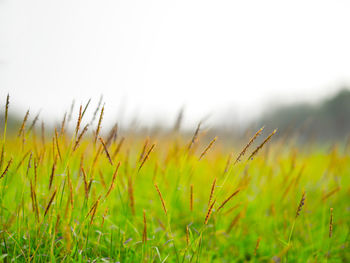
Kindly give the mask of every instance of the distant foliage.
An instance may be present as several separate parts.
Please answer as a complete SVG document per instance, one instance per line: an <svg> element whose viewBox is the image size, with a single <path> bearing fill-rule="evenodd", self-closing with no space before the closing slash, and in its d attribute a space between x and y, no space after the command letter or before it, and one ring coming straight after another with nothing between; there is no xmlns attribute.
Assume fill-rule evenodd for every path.
<svg viewBox="0 0 350 263"><path fill-rule="evenodd" d="M290 106L281 106L264 115L259 122L259 125L263 124L272 127L278 127L281 133L287 132L289 133L298 134L300 139L323 139L327 140L338 139L343 139L350 135L350 90L344 88L335 96L315 105L303 104L298 104Z"/></svg>

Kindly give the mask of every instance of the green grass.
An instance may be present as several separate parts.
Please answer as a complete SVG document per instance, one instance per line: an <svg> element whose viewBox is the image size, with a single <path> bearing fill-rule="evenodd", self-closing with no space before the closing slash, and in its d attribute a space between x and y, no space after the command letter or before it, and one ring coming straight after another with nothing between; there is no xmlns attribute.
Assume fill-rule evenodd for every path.
<svg viewBox="0 0 350 263"><path fill-rule="evenodd" d="M254 142L239 163L233 164L241 149L227 149L219 139L199 161L199 157L208 144L203 138L197 139L189 151L189 140L184 139L178 134L151 138L141 159L145 138L124 133L125 141L117 155L112 156L121 140L120 136L105 147L112 157L109 161L100 141L94 142L94 136L84 135L77 149L72 151L77 137L65 132L61 134L58 126L58 141L53 133L44 140L38 130L24 130L20 136L4 134L2 142L3 156L0 166L0 175L4 172L9 160L13 159L9 169L0 180L0 259L4 262L215 262L349 262L350 190L350 162L349 149L334 147L330 150L321 150L313 145L300 147L273 138L250 160L245 159L259 144ZM217 179L212 201L216 200L207 224L204 223L209 207L209 198L214 178ZM333 237L329 237L330 208L334 209ZM112 182L113 175L120 161L120 165L113 188L107 198L105 197ZM296 214L304 190L307 198L297 218ZM218 210L223 201L238 189L239 193L229 200L222 209ZM166 208L165 214L155 183L159 186ZM143 159L154 142L155 146L140 169ZM190 208L191 186L193 184L193 212ZM145 226L143 212L146 218L147 242L143 240ZM233 155L225 173L226 163L232 151ZM54 170L51 189L49 187L52 170ZM49 207L49 200L57 191ZM86 174L85 183L82 168ZM107 134L103 140L109 141Z"/></svg>

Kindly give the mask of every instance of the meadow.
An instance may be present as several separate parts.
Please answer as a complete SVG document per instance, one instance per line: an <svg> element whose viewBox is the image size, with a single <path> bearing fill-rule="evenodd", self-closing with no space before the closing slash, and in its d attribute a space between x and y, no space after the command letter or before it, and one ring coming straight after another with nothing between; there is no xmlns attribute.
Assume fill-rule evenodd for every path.
<svg viewBox="0 0 350 263"><path fill-rule="evenodd" d="M119 131L117 124L108 130L104 129L103 117L104 108L99 104L91 121L85 117L89 104L68 112L58 126L50 129L36 117L29 121L29 111L15 133L6 131L9 107L8 97L4 109L3 136L1 140L0 179L0 261L5 262L276 262L350 262L349 238L350 216L350 148L341 142L335 143L330 147L324 147L314 144L299 144L270 127L253 132L235 147L228 147L223 139L209 136L199 123L191 138L184 136L176 129L162 136L147 136Z"/></svg>

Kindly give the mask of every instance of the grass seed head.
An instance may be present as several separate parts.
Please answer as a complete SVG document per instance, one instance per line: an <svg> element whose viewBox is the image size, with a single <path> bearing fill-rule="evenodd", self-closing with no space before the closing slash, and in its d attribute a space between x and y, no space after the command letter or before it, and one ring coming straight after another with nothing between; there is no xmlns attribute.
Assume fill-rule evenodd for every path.
<svg viewBox="0 0 350 263"><path fill-rule="evenodd" d="M160 191L158 186L156 182L154 185L157 191L162 204L163 209L166 215L167 215L167 211L166 207L165 202L161 193L161 191Z"/></svg>
<svg viewBox="0 0 350 263"><path fill-rule="evenodd" d="M189 229L188 225L186 225L186 241L187 247L190 243L189 230Z"/></svg>
<svg viewBox="0 0 350 263"><path fill-rule="evenodd" d="M77 135L79 131L81 123L82 117L82 105L80 105L78 118L77 121L75 132L75 135Z"/></svg>
<svg viewBox="0 0 350 263"><path fill-rule="evenodd" d="M110 187L109 188L105 196L105 198L107 198L109 194L110 194L114 187L118 171L120 166L120 162L119 161L118 165L117 165L114 173L113 176Z"/></svg>
<svg viewBox="0 0 350 263"><path fill-rule="evenodd" d="M67 112L65 112L63 119L61 123L60 135L62 136L64 134L65 130L66 119L67 117Z"/></svg>
<svg viewBox="0 0 350 263"><path fill-rule="evenodd" d="M0 179L4 177L8 171L12 163L12 158L8 161L7 165L2 173L1 172Z"/></svg>
<svg viewBox="0 0 350 263"><path fill-rule="evenodd" d="M330 216L329 231L329 238L331 238L333 233L333 208L330 208Z"/></svg>
<svg viewBox="0 0 350 263"><path fill-rule="evenodd" d="M78 148L79 144L82 139L84 135L87 131L89 126L87 123L84 128L81 132L76 140L74 145L73 150L74 151Z"/></svg>
<svg viewBox="0 0 350 263"><path fill-rule="evenodd" d="M29 114L29 111L28 109L25 115L21 125L18 133L18 137L20 137L23 133L24 135L24 131L25 127Z"/></svg>
<svg viewBox="0 0 350 263"><path fill-rule="evenodd" d="M92 125L96 118L98 112L102 104L103 99L103 95L101 94L99 101L95 110L93 114L93 116L90 122L90 125Z"/></svg>
<svg viewBox="0 0 350 263"><path fill-rule="evenodd" d="M147 243L147 227L146 214L144 209L143 212L143 222L144 226L142 239L143 243Z"/></svg>
<svg viewBox="0 0 350 263"><path fill-rule="evenodd" d="M82 174L83 176L84 186L85 198L88 199L89 195L89 188L87 176L85 171L83 167L81 167Z"/></svg>
<svg viewBox="0 0 350 263"><path fill-rule="evenodd" d="M110 155L107 147L104 141L100 136L99 139L102 145L108 159L110 164L113 165L113 162Z"/></svg>
<svg viewBox="0 0 350 263"><path fill-rule="evenodd" d="M248 160L253 158L258 152L259 150L263 148L263 147L271 138L277 131L277 129L275 129L260 145L252 152L248 159Z"/></svg>
<svg viewBox="0 0 350 263"><path fill-rule="evenodd" d="M49 180L49 188L47 189L51 190L52 185L55 173L57 160L57 156L56 154L51 170L51 172Z"/></svg>
<svg viewBox="0 0 350 263"><path fill-rule="evenodd" d="M233 228L238 222L241 217L241 213L238 213L231 222L229 226L226 231L228 233L230 233Z"/></svg>
<svg viewBox="0 0 350 263"><path fill-rule="evenodd" d="M103 227L105 219L107 215L109 208L107 207L104 212L103 217L102 215L101 229Z"/></svg>
<svg viewBox="0 0 350 263"><path fill-rule="evenodd" d="M217 137L215 137L209 144L201 154L199 158L200 161L202 158L208 151L213 145L217 139Z"/></svg>
<svg viewBox="0 0 350 263"><path fill-rule="evenodd" d="M51 206L56 194L57 190L58 189L55 189L47 205L44 213L44 217L46 216Z"/></svg>
<svg viewBox="0 0 350 263"><path fill-rule="evenodd" d="M212 185L210 194L208 203L208 207L210 205L212 198L214 194L216 183L217 178L214 178Z"/></svg>
<svg viewBox="0 0 350 263"><path fill-rule="evenodd" d="M99 196L97 200L94 204L89 213L91 213L91 216L90 225L94 224L93 223L94 218L98 207L101 196Z"/></svg>
<svg viewBox="0 0 350 263"><path fill-rule="evenodd" d="M33 120L29 128L28 129L28 133L34 128L39 118L40 112L38 113L37 114Z"/></svg>
<svg viewBox="0 0 350 263"><path fill-rule="evenodd" d="M99 135L101 128L102 121L104 112L104 105L101 110L101 111L98 123L95 134L94 142L96 143L97 139L99 136Z"/></svg>
<svg viewBox="0 0 350 263"><path fill-rule="evenodd" d="M216 202L216 201L215 199L209 207L205 218L204 224L207 225L208 222L210 218L210 216L212 212L214 206Z"/></svg>
<svg viewBox="0 0 350 263"><path fill-rule="evenodd" d="M116 149L115 150L112 157L114 160L118 154L119 153L122 146L124 142L125 138L123 137L122 137L119 142Z"/></svg>
<svg viewBox="0 0 350 263"><path fill-rule="evenodd" d="M301 211L303 207L305 202L306 196L305 192L303 192L302 197L300 201L297 209L295 218L297 218L300 214Z"/></svg>
<svg viewBox="0 0 350 263"><path fill-rule="evenodd" d="M240 192L240 189L237 190L232 194L221 204L217 210L218 211L224 207L228 201L229 201L236 195Z"/></svg>
<svg viewBox="0 0 350 263"><path fill-rule="evenodd" d="M91 101L91 98L90 98L85 106L81 116L81 118L83 118L89 105Z"/></svg>
<svg viewBox="0 0 350 263"><path fill-rule="evenodd" d="M260 245L261 237L258 237L255 248L254 253L255 257L257 255L257 251L258 251Z"/></svg>
<svg viewBox="0 0 350 263"><path fill-rule="evenodd" d="M234 164L235 164L240 161L240 158L245 154L247 150L255 140L262 132L264 128L265 127L263 127L259 129L249 141L242 150L236 159Z"/></svg>
<svg viewBox="0 0 350 263"><path fill-rule="evenodd" d="M188 146L188 151L190 151L192 147L197 140L200 129L201 123L200 121L199 123L191 140Z"/></svg>
<svg viewBox="0 0 350 263"><path fill-rule="evenodd" d="M71 205L72 208L74 204L74 196L72 182L70 175L69 168L68 166L67 171L68 182L69 188L69 198Z"/></svg>
<svg viewBox="0 0 350 263"><path fill-rule="evenodd" d="M144 158L148 144L149 144L149 137L147 137L145 141L141 152L139 158L139 162L141 162Z"/></svg>
<svg viewBox="0 0 350 263"><path fill-rule="evenodd" d="M10 97L8 93L7 96L6 100L5 113L5 126L6 126L8 119L9 102Z"/></svg>
<svg viewBox="0 0 350 263"><path fill-rule="evenodd" d="M155 144L152 144L152 145L143 159L138 169L139 172L140 170L143 166L146 161L149 157L150 154L155 146Z"/></svg>
<svg viewBox="0 0 350 263"><path fill-rule="evenodd" d="M131 210L133 215L135 215L135 201L134 196L133 183L132 178L130 175L128 178L128 192L130 203Z"/></svg>
<svg viewBox="0 0 350 263"><path fill-rule="evenodd" d="M113 143L115 142L118 136L118 131L119 127L117 122L112 128L109 133L107 138L106 143L107 147L108 147Z"/></svg>
<svg viewBox="0 0 350 263"><path fill-rule="evenodd" d="M56 146L58 154L59 157L62 162L62 160L61 153L59 145L58 137L58 133L56 127L55 129L55 136Z"/></svg>

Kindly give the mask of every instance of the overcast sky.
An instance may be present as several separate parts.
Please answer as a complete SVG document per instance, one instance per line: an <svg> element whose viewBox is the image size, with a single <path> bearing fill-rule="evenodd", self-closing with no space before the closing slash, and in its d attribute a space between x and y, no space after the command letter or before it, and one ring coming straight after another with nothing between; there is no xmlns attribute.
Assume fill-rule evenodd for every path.
<svg viewBox="0 0 350 263"><path fill-rule="evenodd" d="M24 111L29 107L33 115L42 108L42 115L54 120L60 118L69 107L73 97L79 105L91 98L95 104L103 93L106 104L106 119L111 120L120 114L120 109L124 107L124 120L136 115L145 122L150 123L160 119L167 124L172 123L179 108L185 104L186 123L195 123L209 113L214 118L229 110L235 111L231 118L247 119L257 115L271 102L316 101L336 92L340 86L350 83L350 1L345 0L315 1L301 0L285 1L281 0L209 1L164 1L101 0L97 1L52 0L0 0L0 89L1 107L5 101L4 95L10 92L12 107Z"/></svg>

